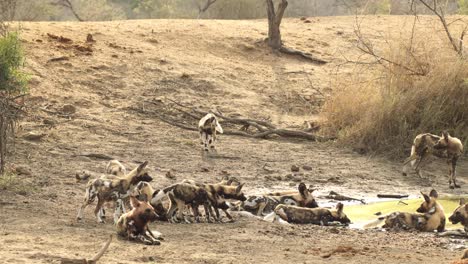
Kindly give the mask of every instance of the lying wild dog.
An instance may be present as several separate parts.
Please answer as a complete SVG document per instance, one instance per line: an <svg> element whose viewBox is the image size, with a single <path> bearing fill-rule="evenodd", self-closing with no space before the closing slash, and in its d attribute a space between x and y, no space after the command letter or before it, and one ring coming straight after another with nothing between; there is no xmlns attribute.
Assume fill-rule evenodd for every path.
<svg viewBox="0 0 468 264"><path fill-rule="evenodd" d="M342 203L338 203L335 209L332 210L324 208L308 208L295 206L291 205L279 204L273 211L275 218L279 218L289 223L302 224L309 224L322 225L326 226L333 222L338 222L346 225L350 223L350 220L343 211L343 207L344 207Z"/></svg>
<svg viewBox="0 0 468 264"><path fill-rule="evenodd" d="M222 134L223 130L221 126L218 121L217 117L213 114L209 113L203 117L199 122L198 127L200 134L201 141L201 145L203 146L204 151L215 150L215 145L217 131L218 132Z"/></svg>
<svg viewBox="0 0 468 264"><path fill-rule="evenodd" d="M119 236L126 238L130 240L135 240L143 243L149 245L160 245L160 238L156 237L153 233L148 227L148 223L156 220L157 216L152 206L147 202L138 201L137 197L130 196L130 202L133 209L120 217L116 224L117 232Z"/></svg>
<svg viewBox="0 0 468 264"><path fill-rule="evenodd" d="M463 145L459 139L451 136L447 132L443 132L441 137L429 133L417 135L413 143L410 157L405 160L403 170L403 175L406 175L406 164L410 162L412 167L421 178L422 176L420 165L431 155L441 158L447 159L447 163L449 166L449 188L457 188L461 187L456 182L456 164L463 151Z"/></svg>
<svg viewBox="0 0 468 264"><path fill-rule="evenodd" d="M302 207L310 208L314 208L319 207L315 200L310 190L309 191L304 183L300 183L298 187L298 192L294 193L274 193L271 195L255 196L251 196L245 201L241 205L241 209L252 213L258 216L262 216L264 212L268 214L272 212L279 204L292 205Z"/></svg>
<svg viewBox="0 0 468 264"><path fill-rule="evenodd" d="M91 204L97 197L98 201L94 212L99 223L104 223L102 206L107 202L117 201L118 204L114 215L114 221L116 221L121 210L125 210L122 199L127 196L130 189L141 181L151 181L152 179L148 174L146 167L148 163L146 160L145 162L134 169L126 175L122 177L119 177L111 175L110 176L106 175L94 180L90 180L87 185L84 201L78 212L77 220L81 220L83 216L83 212L87 206Z"/></svg>
<svg viewBox="0 0 468 264"><path fill-rule="evenodd" d="M454 188L461 188L456 182L456 166L458 159L462 156L463 152L463 144L458 138L452 137L447 132L443 132L441 139L438 141L434 147L434 149L438 150L442 150L446 152L447 156L447 163L449 167L449 187L453 189Z"/></svg>
<svg viewBox="0 0 468 264"><path fill-rule="evenodd" d="M442 233L445 229L445 222L446 224L445 215L442 206L437 201L438 195L437 191L433 190L427 195L421 192L424 198L424 201L417 210L417 213L395 212L389 214L378 218L377 220L367 224L363 227L367 228L379 225L384 222L383 228L394 229L415 230L425 232L432 232L435 230Z"/></svg>
<svg viewBox="0 0 468 264"><path fill-rule="evenodd" d="M163 221L167 221L167 211L162 202L163 201L157 201L153 199L159 191L160 190L154 190L151 185L147 182L142 181L137 184L133 190L132 196L135 196L138 200L143 201L149 201L158 216L158 220Z"/></svg>
<svg viewBox="0 0 468 264"><path fill-rule="evenodd" d="M468 203L466 203L464 198L460 198L460 205L457 207L449 218L449 220L452 224L456 224L460 223L464 226L463 230L459 229L447 231L440 234L438 235L443 236L459 236L467 238L468 236Z"/></svg>
<svg viewBox="0 0 468 264"><path fill-rule="evenodd" d="M121 177L127 174L127 172L125 166L117 160L111 160L106 166L106 174L114 175L117 176Z"/></svg>
<svg viewBox="0 0 468 264"><path fill-rule="evenodd" d="M185 219L183 215L183 211L188 204L192 209L195 217L195 221L199 222L199 214L198 207L205 204L208 200L208 195L206 191L202 188L195 186L191 184L183 183L177 183L163 189L159 190L152 200L157 201L161 201L163 197L167 195L170 201L170 207L167 213L167 217L170 223L181 221ZM175 217L174 215L177 209L177 214Z"/></svg>

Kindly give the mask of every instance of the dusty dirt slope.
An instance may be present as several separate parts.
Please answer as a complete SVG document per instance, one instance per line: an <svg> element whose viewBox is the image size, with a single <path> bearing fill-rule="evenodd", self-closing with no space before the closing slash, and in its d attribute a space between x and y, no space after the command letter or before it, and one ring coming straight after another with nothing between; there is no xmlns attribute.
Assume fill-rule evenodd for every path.
<svg viewBox="0 0 468 264"><path fill-rule="evenodd" d="M314 54L331 62L324 66L317 66L297 58L273 53L262 45L266 30L266 21L145 20L92 23L22 23L21 36L26 48L28 70L32 75L31 94L27 101L30 113L21 124L13 164L31 171L30 175L19 175L15 182L15 190L0 190L0 263L55 263L62 257L90 257L114 230L112 224L97 224L89 207L82 222L76 222L75 217L84 192L84 184L75 182L74 174L83 169L103 173L106 161L78 155L85 153L102 153L121 160L131 169L144 159L150 162L155 187L162 187L183 179L216 182L226 173L246 183L244 192L251 194L273 189L282 190L294 188L299 181L316 186L319 194L334 190L359 197L370 197L380 192L417 194L420 189L427 190L434 187L444 194L464 194L466 188L451 191L448 187L444 163L434 163L425 170L432 180L419 179L414 174L404 178L400 172L400 163L378 158L362 156L331 142L319 143L302 141L260 140L221 136L219 142L219 153L233 158L204 161L200 156L197 133L185 131L160 122L148 110L159 100L172 99L208 109L218 107L225 113L270 120L279 126L300 128L304 121L315 120L325 95L330 93L334 79L349 72L352 66L343 65L342 55L357 56L353 46L353 17L314 18L310 24L297 19L285 19L283 30L285 44ZM429 234L391 233L305 226L288 227L239 217L234 224L152 224L152 228L161 231L166 238L161 247L150 247L119 240L113 242L102 263L372 263L447 263L461 254L447 248L449 241ZM382 35L395 34L412 25L405 17L367 17L367 26L381 28L369 35L378 43ZM312 170L294 178L286 177L292 164L312 166ZM26 141L21 136L30 132L46 135L39 141ZM460 182L465 184L468 167L462 160L459 171ZM47 33L70 38L73 42L69 43L50 38ZM96 40L89 51L85 42L88 32ZM432 18L421 19L432 30L438 24ZM164 174L171 169L177 179L168 179ZM266 163L271 171L261 169ZM49 59L65 57L54 62Z"/></svg>

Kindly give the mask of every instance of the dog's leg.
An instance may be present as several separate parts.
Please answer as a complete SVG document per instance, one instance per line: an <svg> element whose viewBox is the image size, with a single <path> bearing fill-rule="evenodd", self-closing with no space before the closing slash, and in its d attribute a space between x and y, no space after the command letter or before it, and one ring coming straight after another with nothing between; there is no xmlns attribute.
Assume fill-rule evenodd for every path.
<svg viewBox="0 0 468 264"><path fill-rule="evenodd" d="M168 195L170 202L170 207L167 213L168 222L173 223L174 223L174 219L173 219L176 208L177 210L177 205L173 195L170 191L168 194Z"/></svg>
<svg viewBox="0 0 468 264"><path fill-rule="evenodd" d="M99 223L105 223L105 222L102 218L100 214L101 209L105 201L103 201L105 200L98 197L98 202L94 211L96 217Z"/></svg>
<svg viewBox="0 0 468 264"><path fill-rule="evenodd" d="M456 169L457 159L458 159L457 157L453 157L451 161L451 178L454 185L454 188L460 188L461 186L456 183Z"/></svg>
<svg viewBox="0 0 468 264"><path fill-rule="evenodd" d="M123 211L123 206L124 208L123 201L121 199L117 199L114 214L114 223L118 223L117 222L120 217L124 212Z"/></svg>
<svg viewBox="0 0 468 264"><path fill-rule="evenodd" d="M199 215L198 205L196 204L192 204L192 208L194 216L195 222L198 223L200 222Z"/></svg>
<svg viewBox="0 0 468 264"><path fill-rule="evenodd" d="M263 213L266 206L267 205L266 202L260 202L260 204L258 206L257 216L263 216Z"/></svg>
<svg viewBox="0 0 468 264"><path fill-rule="evenodd" d="M85 192L85 196L84 201L82 205L79 209L77 216L77 220L81 220L83 217L83 213L86 207L92 203L95 199L97 194L96 194L93 187L87 187Z"/></svg>
<svg viewBox="0 0 468 264"><path fill-rule="evenodd" d="M223 209L224 212L227 218L229 219L228 222L234 222L234 220L232 216L228 213L227 209Z"/></svg>

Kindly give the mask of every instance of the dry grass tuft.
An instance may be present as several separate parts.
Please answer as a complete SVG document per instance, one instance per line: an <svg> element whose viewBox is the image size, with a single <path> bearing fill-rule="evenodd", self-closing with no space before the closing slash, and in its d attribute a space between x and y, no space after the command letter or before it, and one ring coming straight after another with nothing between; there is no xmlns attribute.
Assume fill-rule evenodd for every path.
<svg viewBox="0 0 468 264"><path fill-rule="evenodd" d="M415 135L423 132L440 133L444 130L448 130L450 134L459 138L468 145L468 62L459 58L455 52L440 38L436 41L423 39L418 42L411 38L388 41L388 45L382 52L382 56L396 63L377 64L371 71L364 74L357 72L339 81L338 88L324 107L323 114L326 119L325 132L336 135L343 142L352 146L374 152L381 153L394 158L406 155ZM398 65L403 65L415 71L410 71ZM423 72L425 75L417 75L413 72Z"/></svg>

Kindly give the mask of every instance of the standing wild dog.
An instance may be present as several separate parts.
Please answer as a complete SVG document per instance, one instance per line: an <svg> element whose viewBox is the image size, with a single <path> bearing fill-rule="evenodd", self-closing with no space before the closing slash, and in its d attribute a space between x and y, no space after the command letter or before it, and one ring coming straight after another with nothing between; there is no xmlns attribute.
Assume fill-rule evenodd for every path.
<svg viewBox="0 0 468 264"><path fill-rule="evenodd" d="M204 151L215 150L215 144L217 131L218 132L222 134L223 130L217 119L218 118L214 115L215 114L209 113L203 117L199 122L198 127L200 134L201 141L201 145L203 146Z"/></svg>
<svg viewBox="0 0 468 264"><path fill-rule="evenodd" d="M127 172L125 166L117 160L111 160L106 166L106 171L105 169L106 174L114 175L117 176L121 177L127 174Z"/></svg>
<svg viewBox="0 0 468 264"><path fill-rule="evenodd" d="M157 217L155 212L151 205L147 202L143 202L139 201L134 197L130 196L131 205L133 209L120 217L116 224L117 232L119 236L126 238L130 240L135 240L143 243L149 245L160 245L159 238L154 235L148 227L148 223L154 221Z"/></svg>
<svg viewBox="0 0 468 264"><path fill-rule="evenodd" d="M435 230L442 233L445 229L445 225L446 221L444 212L442 206L437 202L438 194L436 190L432 190L429 195L422 193L424 201L417 210L417 213L395 212L389 214L381 217L374 221L363 226L367 228L379 225L380 223L384 222L383 228L387 228L391 229L394 228L408 230L415 230L425 232L432 232Z"/></svg>
<svg viewBox="0 0 468 264"><path fill-rule="evenodd" d="M270 213L280 204L290 205L309 208L314 208L319 207L315 200L312 194L313 191L309 191L304 183L300 183L298 187L298 193L279 194L275 194L259 196L251 196L245 201L241 205L241 209L250 212L259 216L262 216L264 212L266 213Z"/></svg>
<svg viewBox="0 0 468 264"><path fill-rule="evenodd" d="M412 167L420 177L422 177L421 168L421 164L431 155L441 158L447 159L447 163L449 166L449 188L457 188L461 187L456 182L456 164L463 151L463 145L459 139L451 136L446 132L443 132L441 137L429 133L417 135L414 140L411 152L411 156L405 160L403 170L403 175L407 175L406 168L406 164L410 162Z"/></svg>
<svg viewBox="0 0 468 264"><path fill-rule="evenodd" d="M100 178L89 181L86 187L86 191L84 201L78 212L77 220L82 220L84 209L93 202L97 196L98 201L94 212L99 222L104 223L102 216L102 207L105 202L117 201L119 203L116 209L116 213L114 214L114 218L118 218L119 211L124 209L122 198L128 196L128 191L140 181L151 181L152 179L148 174L146 167L148 163L146 160L145 162L134 169L126 175L122 177L111 176L104 176Z"/></svg>
<svg viewBox="0 0 468 264"><path fill-rule="evenodd" d="M428 133L423 133L425 134L420 134L415 137L411 150L411 155L405 161L403 167L403 175L406 176L407 174L407 164L409 163L411 164L411 168L415 170L418 176L422 178L422 174L420 169L421 163L431 155L433 155L441 158L446 156L442 151L434 151L434 147L440 139L439 136Z"/></svg>
<svg viewBox="0 0 468 264"><path fill-rule="evenodd" d="M350 223L350 220L343 211L343 207L344 207L342 203L338 203L335 209L330 210L325 208L308 208L281 204L275 207L274 212L275 216L280 218L288 223L303 224L328 225L332 222L338 222L346 225Z"/></svg>
<svg viewBox="0 0 468 264"><path fill-rule="evenodd" d="M206 191L202 188L190 184L184 183L177 183L161 190L154 196L153 201L160 201L166 194L170 201L170 207L167 213L167 217L170 222L177 222L185 219L183 213L187 204L192 208L196 222L199 222L199 214L198 207L205 204L208 200L208 195ZM177 209L177 214L175 217L174 215Z"/></svg>
<svg viewBox="0 0 468 264"><path fill-rule="evenodd" d="M437 150L442 150L446 152L447 156L447 163L449 167L449 187L453 189L454 188L461 188L456 182L456 164L458 160L463 154L463 144L458 138L452 137L447 132L443 132L442 136L433 148Z"/></svg>

